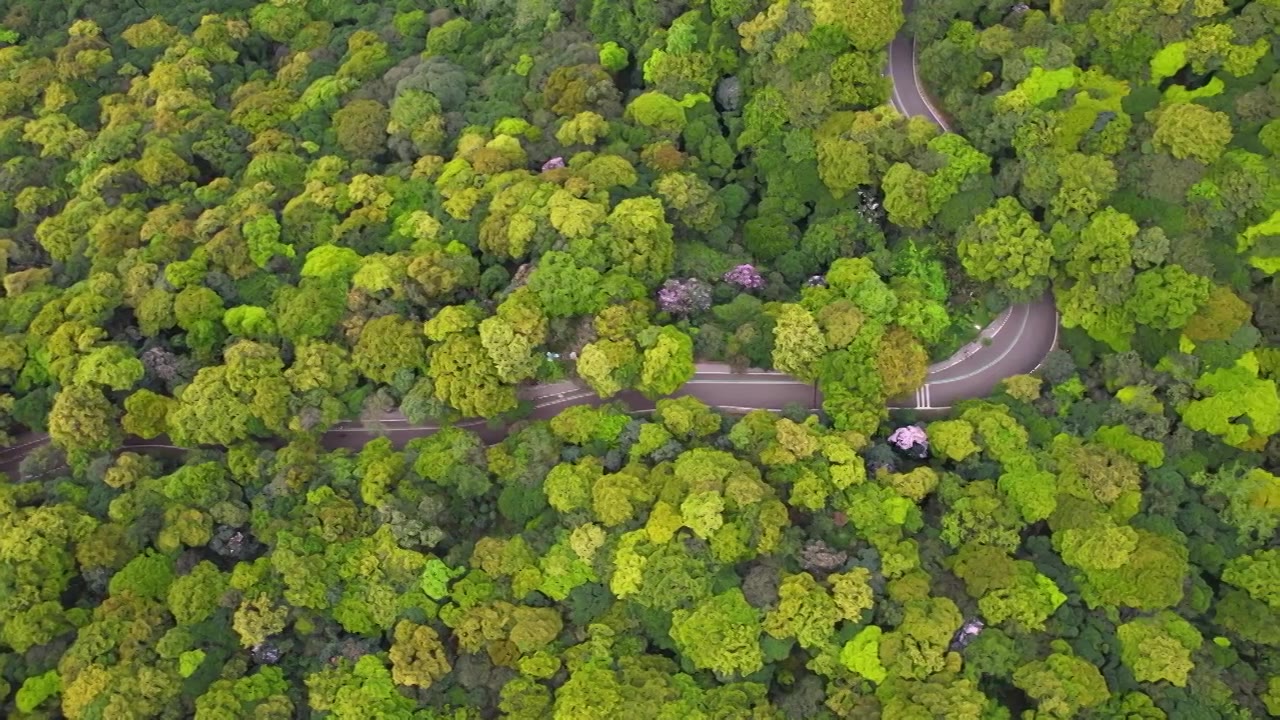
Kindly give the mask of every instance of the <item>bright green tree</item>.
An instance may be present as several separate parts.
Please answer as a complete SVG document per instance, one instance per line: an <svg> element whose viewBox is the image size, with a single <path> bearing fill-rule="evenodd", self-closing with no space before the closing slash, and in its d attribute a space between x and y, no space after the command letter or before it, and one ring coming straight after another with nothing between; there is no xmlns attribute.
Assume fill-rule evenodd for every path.
<svg viewBox="0 0 1280 720"><path fill-rule="evenodd" d="M686 334L673 326L663 326L658 332L656 339L643 352L640 371L636 387L649 398L654 399L673 393L685 383L693 378L695 372L693 348L693 340Z"/></svg>
<svg viewBox="0 0 1280 720"><path fill-rule="evenodd" d="M1013 676L1014 684L1036 701L1038 711L1049 717L1066 719L1076 717L1080 712L1101 704L1110 697L1106 682L1096 666L1072 653L1069 645L1061 641L1055 641L1052 645L1054 652L1044 659L1028 663L1017 669Z"/></svg>
<svg viewBox="0 0 1280 720"><path fill-rule="evenodd" d="M1153 140L1157 148L1166 150L1177 159L1192 158L1207 165L1217 160L1233 137L1230 116L1194 102L1172 102L1164 105L1151 113L1155 128Z"/></svg>
<svg viewBox="0 0 1280 720"><path fill-rule="evenodd" d="M1195 667L1190 655L1202 645L1203 638L1191 624L1171 611L1163 611L1154 616L1138 618L1117 627L1117 636L1120 642L1121 657L1133 672L1136 679L1142 682L1154 682L1165 680L1178 687L1186 687L1189 672Z"/></svg>
<svg viewBox="0 0 1280 720"><path fill-rule="evenodd" d="M760 669L764 661L760 643L761 624L759 611L748 604L741 590L735 588L709 598L691 610L678 609L673 613L670 635L680 652L699 668L711 670L723 676L748 675Z"/></svg>
<svg viewBox="0 0 1280 720"><path fill-rule="evenodd" d="M1053 249L1052 242L1041 230L1038 223L1013 197L1003 197L962 229L958 237L957 253L965 270L976 279L994 282L1007 289L1029 293L1043 287L1049 274Z"/></svg>

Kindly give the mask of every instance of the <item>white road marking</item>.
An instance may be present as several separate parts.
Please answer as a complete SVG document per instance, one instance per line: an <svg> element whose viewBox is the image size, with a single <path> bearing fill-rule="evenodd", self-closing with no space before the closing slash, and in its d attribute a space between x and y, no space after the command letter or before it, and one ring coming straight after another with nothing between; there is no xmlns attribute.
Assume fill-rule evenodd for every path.
<svg viewBox="0 0 1280 720"><path fill-rule="evenodd" d="M933 375L968 360L972 354L983 347L982 338L994 339L1005 326L1015 307L1011 305L1001 312L993 322L984 329L980 329L978 340L968 343L950 357L938 363L928 366L928 372Z"/></svg>
<svg viewBox="0 0 1280 720"><path fill-rule="evenodd" d="M719 370L699 370L695 372L695 376L715 375L724 376L733 376L742 378L759 377L789 377L784 373L776 371L766 370L752 369L747 371L737 372L730 370L723 371Z"/></svg>
<svg viewBox="0 0 1280 720"><path fill-rule="evenodd" d="M916 39L912 37L912 59L911 68L914 85L921 99L935 122L946 132L950 132L951 129L938 111L932 104L920 83L917 68L917 60L918 56Z"/></svg>
<svg viewBox="0 0 1280 720"><path fill-rule="evenodd" d="M891 44L887 55L886 74L890 81L892 90L891 105L895 107L903 117L909 117L908 112L901 98L893 70L893 61L892 44Z"/></svg>
<svg viewBox="0 0 1280 720"><path fill-rule="evenodd" d="M1051 352L1057 349L1060 327L1060 325L1057 321L1056 307L1055 309L1055 316L1054 335L1048 351ZM1044 364L1047 359L1048 352L1045 356L1035 367L1030 373L1033 373L1039 370Z"/></svg>
<svg viewBox="0 0 1280 720"><path fill-rule="evenodd" d="M20 450L29 447L46 443L48 440L48 436L31 440L30 440L22 444L7 447L2 449L5 452Z"/></svg>
<svg viewBox="0 0 1280 720"><path fill-rule="evenodd" d="M935 381L934 384L942 384L961 381L973 377L982 373L998 364L1013 351L1017 344L1016 340L1021 338L1025 329L1030 315L1029 311L1024 314L1014 342L1011 342L1005 350L1000 355L990 362L968 373L953 378L949 378Z"/></svg>
<svg viewBox="0 0 1280 720"><path fill-rule="evenodd" d="M737 382L733 381L704 379L696 379L686 382L684 386L695 385L764 385L797 386L812 387L810 384L796 379L788 380L773 380Z"/></svg>

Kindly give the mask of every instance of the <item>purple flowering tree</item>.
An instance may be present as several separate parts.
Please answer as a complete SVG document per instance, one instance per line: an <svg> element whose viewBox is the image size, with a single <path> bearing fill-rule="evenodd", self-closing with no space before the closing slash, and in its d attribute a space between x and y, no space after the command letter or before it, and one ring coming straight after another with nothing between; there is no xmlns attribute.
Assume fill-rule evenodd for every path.
<svg viewBox="0 0 1280 720"><path fill-rule="evenodd" d="M737 266L724 274L723 279L726 282L746 290L756 290L764 287L765 281L759 272L750 264L743 264Z"/></svg>
<svg viewBox="0 0 1280 720"><path fill-rule="evenodd" d="M708 284L696 278L687 278L682 280L674 279L668 279L658 291L658 302L661 310L675 315L690 316L709 309L712 303L712 290Z"/></svg>
<svg viewBox="0 0 1280 720"><path fill-rule="evenodd" d="M928 439L925 430L917 425L907 425L897 429L888 437L888 442L902 451L923 457L928 451Z"/></svg>

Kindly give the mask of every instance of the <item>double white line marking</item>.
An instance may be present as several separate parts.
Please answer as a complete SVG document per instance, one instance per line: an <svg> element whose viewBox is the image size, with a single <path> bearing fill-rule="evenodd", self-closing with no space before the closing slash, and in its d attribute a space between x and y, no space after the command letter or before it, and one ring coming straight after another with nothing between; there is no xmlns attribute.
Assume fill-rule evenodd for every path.
<svg viewBox="0 0 1280 720"><path fill-rule="evenodd" d="M927 383L915 391L915 404L916 408L931 408L931 401L929 385Z"/></svg>

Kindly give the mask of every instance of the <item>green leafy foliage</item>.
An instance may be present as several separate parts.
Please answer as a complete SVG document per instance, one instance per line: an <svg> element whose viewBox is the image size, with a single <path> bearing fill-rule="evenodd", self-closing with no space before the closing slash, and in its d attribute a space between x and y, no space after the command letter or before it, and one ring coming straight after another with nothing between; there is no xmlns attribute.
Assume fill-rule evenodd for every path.
<svg viewBox="0 0 1280 720"><path fill-rule="evenodd" d="M1115 1L1008 8L920 2L909 12L913 67L888 45L906 25L901 4L884 0L520 3L197 2L12 1L0 30L0 443L8 444L0 493L0 715L81 718L751 718L1256 717L1280 712L1280 610L1274 536L1280 526L1280 305L1274 2ZM1063 319L1048 358L1027 350L1053 328L1010 321L965 367L930 372L1006 306L1051 295ZM942 380L963 387L926 417L907 407ZM903 424L919 424L929 442L905 450L885 438ZM785 416L709 409L697 399L786 409ZM731 373L749 366L788 374L816 388L772 376L743 382ZM587 399L643 396L651 415ZM986 625L966 646L954 633L975 619Z"/></svg>

